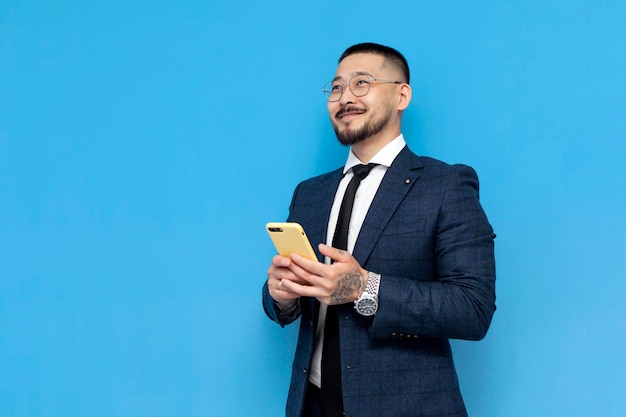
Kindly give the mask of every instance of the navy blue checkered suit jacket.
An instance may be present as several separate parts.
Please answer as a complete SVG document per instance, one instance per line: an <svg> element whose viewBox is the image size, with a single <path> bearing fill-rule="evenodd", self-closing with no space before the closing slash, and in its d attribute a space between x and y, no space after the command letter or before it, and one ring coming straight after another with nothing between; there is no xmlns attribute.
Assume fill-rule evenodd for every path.
<svg viewBox="0 0 626 417"><path fill-rule="evenodd" d="M473 168L461 165L449 165L431 158L417 156L405 146L387 171L367 214L352 254L365 269L382 274L379 295L379 310L372 319L356 314L352 303L340 306L340 339L344 404L347 417L371 417L466 416L448 339L480 340L485 336L495 310L495 271L493 231L479 202L478 180ZM335 193L342 176L342 169L300 183L294 192L288 220L302 224L314 247L325 240L329 216ZM286 417L300 417L307 389L319 309L319 301L303 297L300 301L300 327L286 409ZM282 317L268 294L267 282L263 289L263 303L267 316L283 326L295 319Z"/></svg>

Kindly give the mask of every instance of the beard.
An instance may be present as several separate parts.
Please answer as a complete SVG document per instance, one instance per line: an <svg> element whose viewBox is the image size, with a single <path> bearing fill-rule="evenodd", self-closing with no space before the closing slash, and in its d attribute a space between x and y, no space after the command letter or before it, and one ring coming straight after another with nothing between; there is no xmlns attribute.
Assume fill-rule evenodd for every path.
<svg viewBox="0 0 626 417"><path fill-rule="evenodd" d="M350 146L362 142L379 133L386 127L390 119L392 110L389 108L385 108L384 113L380 118L366 121L360 128L352 129L348 127L344 130L340 131L338 126L331 118L331 123L337 138L340 143L345 146ZM343 112L355 110L353 108L346 108Z"/></svg>

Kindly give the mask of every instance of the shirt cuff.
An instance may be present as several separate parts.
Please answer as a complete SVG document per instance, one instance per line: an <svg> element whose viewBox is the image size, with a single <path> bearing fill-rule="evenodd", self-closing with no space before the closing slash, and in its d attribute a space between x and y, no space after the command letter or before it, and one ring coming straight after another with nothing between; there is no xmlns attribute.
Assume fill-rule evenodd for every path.
<svg viewBox="0 0 626 417"><path fill-rule="evenodd" d="M299 298L288 302L281 303L274 301L274 303L281 317L288 318L294 318L297 316L299 308Z"/></svg>

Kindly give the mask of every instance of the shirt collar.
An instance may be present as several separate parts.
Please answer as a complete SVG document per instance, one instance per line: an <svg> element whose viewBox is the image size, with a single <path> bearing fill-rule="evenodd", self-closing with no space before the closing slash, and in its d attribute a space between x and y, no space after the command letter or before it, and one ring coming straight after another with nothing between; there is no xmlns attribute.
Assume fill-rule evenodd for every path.
<svg viewBox="0 0 626 417"><path fill-rule="evenodd" d="M388 168L403 148L405 147L406 143L402 134L401 134L386 145L375 154L368 163L375 163L384 166ZM362 163L354 154L350 149L347 160L343 170L344 174L353 167Z"/></svg>

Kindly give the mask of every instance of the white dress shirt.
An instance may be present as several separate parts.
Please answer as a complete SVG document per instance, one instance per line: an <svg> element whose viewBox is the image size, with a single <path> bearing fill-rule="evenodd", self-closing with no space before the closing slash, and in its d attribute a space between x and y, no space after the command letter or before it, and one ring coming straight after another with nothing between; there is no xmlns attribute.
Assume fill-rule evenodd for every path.
<svg viewBox="0 0 626 417"><path fill-rule="evenodd" d="M349 253L353 252L354 246L367 213L377 191L388 168L406 144L402 134L401 134L376 153L368 163L374 163L379 164L372 169L367 177L362 180L356 193L348 232L347 249ZM353 176L352 167L363 164L350 150L343 172L344 176L338 187L330 214L327 230L327 244L331 246L342 200L349 182ZM316 331L316 343L309 380L317 387L321 387L321 363L327 305L321 303L318 324ZM330 259L326 256L325 263L330 265Z"/></svg>

